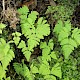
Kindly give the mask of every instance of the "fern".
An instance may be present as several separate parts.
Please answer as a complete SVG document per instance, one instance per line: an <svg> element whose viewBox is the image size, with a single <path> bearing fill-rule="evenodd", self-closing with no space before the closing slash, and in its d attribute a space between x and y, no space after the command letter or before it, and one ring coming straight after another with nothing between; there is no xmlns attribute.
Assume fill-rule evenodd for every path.
<svg viewBox="0 0 80 80"><path fill-rule="evenodd" d="M56 56L56 53L53 51L54 44L52 39L49 40L48 44L46 42L41 42L40 47L42 49L42 56L41 57L40 56L38 60L40 61L39 61L37 66L35 65L35 63L34 64L32 64L33 66L36 69L36 72L35 73L39 73L40 75L43 75L43 77L45 80L56 80L56 77L55 76L56 76L58 77L61 78L62 75L62 73L61 73L61 67L59 63L54 64L54 66L52 65L52 67L49 65L49 62L51 62L52 59L54 59L57 60L57 56ZM39 63L39 62L41 62ZM36 67L37 67L37 68ZM54 75L55 75L55 76Z"/></svg>
<svg viewBox="0 0 80 80"><path fill-rule="evenodd" d="M17 45L19 42L18 48L21 48L23 53L28 61L29 61L30 57L34 47L37 47L35 46L39 45L40 41L40 39L44 39L44 36L48 36L50 32L49 24L47 24L47 20L44 20L43 17L39 18L37 22L37 18L38 12L34 11L31 11L31 13L29 13L29 9L25 6L24 6L18 10L19 14L20 12L20 17L21 21L20 19L21 26L22 34L23 35L27 38L25 39L29 39L27 41L27 45L23 40L19 43L20 38L18 37L14 37L14 40ZM23 11L24 10L26 11Z"/></svg>
<svg viewBox="0 0 80 80"><path fill-rule="evenodd" d="M23 8L22 6L22 8L18 10L21 15L20 16L21 21L20 20L21 24L22 34L24 34L24 36L29 40L27 41L28 43L29 50L31 50L38 45L39 45L40 39L44 39L44 36L48 36L50 32L49 24L47 24L47 21L42 18L42 17L38 19L38 22L37 19L38 12L34 11L33 10L30 14L29 11L25 5ZM25 10L23 9L25 8L27 9L24 9L28 11L25 11L25 13L21 11ZM23 16L23 13L25 17L22 17L21 16ZM22 21L23 21L23 22L22 23Z"/></svg>
<svg viewBox="0 0 80 80"><path fill-rule="evenodd" d="M46 42L42 42L40 46L40 47L42 50L42 55L41 59L42 61L42 65L40 65L40 69L39 72L47 77L48 74L49 78L51 75L49 74L52 74L60 78L61 78L62 73L61 72L61 68L59 63L57 63L53 66L51 70L50 71L50 67L48 61L52 61L50 60L53 59L57 60L57 58L56 54L53 50L54 44L53 45L53 40L51 38L48 43L48 45ZM52 79L56 80L56 77L55 79L53 75L52 78ZM43 70L44 70L44 71L43 72ZM47 73L47 72L48 72L49 73ZM48 79L47 78L47 80L48 80Z"/></svg>
<svg viewBox="0 0 80 80"><path fill-rule="evenodd" d="M31 73L28 68L24 63L22 64L18 63L14 63L14 65L13 65L15 70L17 73L18 74L19 74L23 76L25 80L29 79L30 80L34 80L34 77Z"/></svg>
<svg viewBox="0 0 80 80"><path fill-rule="evenodd" d="M26 76L29 80L33 80L37 78L38 80L37 75L39 76L41 75L43 76L38 78L42 78L46 80L56 80L56 77L55 76L59 77L60 79L62 76L60 63L57 62L57 63L51 66L49 65L49 61L50 63L52 59L55 59L57 61L58 60L56 54L53 50L54 44L52 39L50 39L48 43L48 44L45 42L41 42L40 47L42 50L42 56L38 57L37 61L33 63L30 65L30 69L24 64L14 63L14 68L17 73L22 75L25 79ZM25 44L23 40L19 47L25 50L24 47L25 49ZM33 77L32 78L32 79L29 78Z"/></svg>
<svg viewBox="0 0 80 80"><path fill-rule="evenodd" d="M13 42L17 45L19 44L21 33L17 32L13 33L12 34L13 38Z"/></svg>
<svg viewBox="0 0 80 80"><path fill-rule="evenodd" d="M42 50L42 60L45 61L51 61L51 58L56 59L57 59L56 55L54 51L50 51L53 50L54 44L52 39L50 39L48 43L48 44L45 42L41 42L40 47ZM45 63L45 62L44 61L44 63Z"/></svg>
<svg viewBox="0 0 80 80"><path fill-rule="evenodd" d="M0 38L0 62L1 60L0 67L0 72L1 76L0 74L0 79L5 78L5 72L6 74L5 70L7 70L7 66L9 65L9 61L10 63L12 59L13 61L14 56L15 58L14 53L12 49L10 49L10 44L9 43L5 43L7 42L2 38Z"/></svg>
<svg viewBox="0 0 80 80"><path fill-rule="evenodd" d="M27 60L28 61L29 61L31 54L31 52L34 50L30 51L28 48L27 46L26 48L26 44L25 41L21 40L21 41L18 46L18 48L22 49L22 51Z"/></svg>
<svg viewBox="0 0 80 80"><path fill-rule="evenodd" d="M55 19L60 20L58 19L65 20L70 19L70 17L73 13L74 8L71 8L69 5L69 7L66 5L60 5L60 4L56 6L48 6L48 8L45 14L51 13L53 15L53 19Z"/></svg>
<svg viewBox="0 0 80 80"><path fill-rule="evenodd" d="M73 30L71 30L71 24L69 20L62 22L60 19L55 26L54 30L53 30L58 36L58 41L59 41L63 51L63 53L66 59L68 58L71 53L72 52L74 52L72 51L80 45L80 40L79 42L80 36L80 29L76 28Z"/></svg>

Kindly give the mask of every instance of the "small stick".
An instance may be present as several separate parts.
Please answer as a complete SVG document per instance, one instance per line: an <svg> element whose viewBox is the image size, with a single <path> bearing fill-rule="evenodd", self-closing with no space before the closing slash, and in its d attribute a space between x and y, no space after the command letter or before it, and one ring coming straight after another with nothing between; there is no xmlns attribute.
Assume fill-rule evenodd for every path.
<svg viewBox="0 0 80 80"><path fill-rule="evenodd" d="M5 11L5 0L3 0L2 4L3 6L3 11Z"/></svg>

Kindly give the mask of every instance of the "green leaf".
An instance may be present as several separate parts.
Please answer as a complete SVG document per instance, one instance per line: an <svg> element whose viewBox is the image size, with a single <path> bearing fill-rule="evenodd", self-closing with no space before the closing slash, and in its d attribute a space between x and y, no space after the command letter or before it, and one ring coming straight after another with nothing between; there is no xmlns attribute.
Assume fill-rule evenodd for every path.
<svg viewBox="0 0 80 80"><path fill-rule="evenodd" d="M33 64L29 67L31 68L31 72L34 73L38 73L38 69L35 65L34 67Z"/></svg>
<svg viewBox="0 0 80 80"><path fill-rule="evenodd" d="M18 12L21 14L26 14L30 11L29 10L27 6L23 6L23 7L18 9Z"/></svg>
<svg viewBox="0 0 80 80"><path fill-rule="evenodd" d="M26 47L25 43L22 39L21 42L19 44L18 48L22 48Z"/></svg>
<svg viewBox="0 0 80 80"><path fill-rule="evenodd" d="M45 47L42 51L42 55L44 56L50 54L50 49L47 45L46 48Z"/></svg>
<svg viewBox="0 0 80 80"><path fill-rule="evenodd" d="M73 39L75 35L76 37L76 32L78 35L77 31L78 33L78 28L75 28L72 32L72 37Z"/></svg>
<svg viewBox="0 0 80 80"><path fill-rule="evenodd" d="M21 33L19 32L15 32L15 33L17 37L21 36Z"/></svg>
<svg viewBox="0 0 80 80"><path fill-rule="evenodd" d="M58 33L62 30L63 24L64 23L60 20L58 20L57 24L56 24L54 29L53 32L55 32L56 34L60 34Z"/></svg>
<svg viewBox="0 0 80 80"><path fill-rule="evenodd" d="M14 65L13 65L16 72L18 72L16 73L22 75L25 79L26 77L30 80L33 80L33 77L28 68L26 65L26 64L14 63Z"/></svg>
<svg viewBox="0 0 80 80"><path fill-rule="evenodd" d="M46 42L41 42L40 47L42 49L46 48L47 44Z"/></svg>
<svg viewBox="0 0 80 80"><path fill-rule="evenodd" d="M52 74L60 78L62 77L62 73L61 68L59 63L57 63L53 66L55 67L52 67L51 74Z"/></svg>
<svg viewBox="0 0 80 80"><path fill-rule="evenodd" d="M48 24L39 24L41 25L37 25L36 34L43 35L41 36L46 36L50 34L50 29ZM37 35L37 37L38 37L38 36Z"/></svg>
<svg viewBox="0 0 80 80"><path fill-rule="evenodd" d="M32 19L31 18L27 18L27 20L30 25L31 28L34 23Z"/></svg>
<svg viewBox="0 0 80 80"><path fill-rule="evenodd" d="M70 33L71 29L71 25L70 20L66 20L68 21L65 21L65 26L68 30Z"/></svg>
<svg viewBox="0 0 80 80"><path fill-rule="evenodd" d="M0 64L0 80L2 80L3 77L5 77L6 72L1 65L1 62Z"/></svg>
<svg viewBox="0 0 80 80"><path fill-rule="evenodd" d="M44 78L46 80L56 80L56 77L52 75L45 75Z"/></svg>
<svg viewBox="0 0 80 80"><path fill-rule="evenodd" d="M54 51L52 51L50 55L52 57L50 58L57 59L57 57Z"/></svg>
<svg viewBox="0 0 80 80"><path fill-rule="evenodd" d="M42 60L45 61L46 60L47 61L51 61L51 58L49 54L50 54L50 49L47 45L46 48L45 47L42 51Z"/></svg>
<svg viewBox="0 0 80 80"><path fill-rule="evenodd" d="M4 80L12 80L10 79L12 78L8 77Z"/></svg>
<svg viewBox="0 0 80 80"><path fill-rule="evenodd" d="M80 35L77 35L75 38L75 40L79 46L80 44Z"/></svg>
<svg viewBox="0 0 80 80"><path fill-rule="evenodd" d="M32 38L28 39L28 44L29 50L31 50L38 45L39 45L39 42L34 39L30 39Z"/></svg>
<svg viewBox="0 0 80 80"><path fill-rule="evenodd" d="M10 45L7 43L4 47L3 51L6 56L7 54L10 49Z"/></svg>
<svg viewBox="0 0 80 80"><path fill-rule="evenodd" d="M25 55L25 56L28 62L30 60L31 52L30 51L26 51L22 53Z"/></svg>
<svg viewBox="0 0 80 80"><path fill-rule="evenodd" d="M66 45L62 46L62 49L64 53L63 53L66 59L68 58L71 53L74 49L74 47L73 46L68 44L69 45Z"/></svg>
<svg viewBox="0 0 80 80"><path fill-rule="evenodd" d="M29 13L25 11L22 10L25 10L26 7L25 6L23 7L18 10L22 16L20 17L22 17L20 23L21 23L21 27L22 33L26 38L27 39L27 43L28 47L27 47L29 51L33 51L33 48L37 46L38 44L39 46L40 40L40 39L44 39L44 36L48 36L50 33L50 27L48 26L50 26L47 22L47 20L44 20L43 17L42 17L38 19L37 18L38 12L34 11L33 11L30 13ZM20 48L24 48L24 45L20 42L19 46L17 47ZM24 15L26 15L27 19L24 18Z"/></svg>
<svg viewBox="0 0 80 80"><path fill-rule="evenodd" d="M54 44L52 39L50 39L48 45L49 46L52 51L53 49Z"/></svg>
<svg viewBox="0 0 80 80"><path fill-rule="evenodd" d="M18 45L19 41L20 41L20 37L14 37L13 39L15 44Z"/></svg>
<svg viewBox="0 0 80 80"><path fill-rule="evenodd" d="M2 38L0 38L0 41L2 45L5 45L6 43L6 41Z"/></svg>
<svg viewBox="0 0 80 80"><path fill-rule="evenodd" d="M40 25L42 24L43 18L42 16L40 19L39 17L37 24Z"/></svg>
<svg viewBox="0 0 80 80"><path fill-rule="evenodd" d="M6 25L2 23L0 23L0 29L2 29L6 27Z"/></svg>
<svg viewBox="0 0 80 80"><path fill-rule="evenodd" d="M63 39L68 38L69 34L67 30L68 29L64 27L59 33L58 40L58 41L62 41Z"/></svg>
<svg viewBox="0 0 80 80"><path fill-rule="evenodd" d="M7 55L5 56L4 57L1 61L1 62L3 66L4 71L5 70L9 64L9 61L10 63L12 59L13 61L14 56L15 58L14 52L10 49Z"/></svg>
<svg viewBox="0 0 80 80"><path fill-rule="evenodd" d="M0 30L0 34L2 34L2 30Z"/></svg>
<svg viewBox="0 0 80 80"><path fill-rule="evenodd" d="M69 40L70 39L66 38L62 40L60 44L61 45L69 44Z"/></svg>
<svg viewBox="0 0 80 80"><path fill-rule="evenodd" d="M41 64L39 69L39 73L43 75L47 75L51 73L50 72L49 65Z"/></svg>
<svg viewBox="0 0 80 80"><path fill-rule="evenodd" d="M79 42L80 36L80 29L76 28L73 30L72 38L74 38L74 40L78 43L76 44L80 45L80 40Z"/></svg>
<svg viewBox="0 0 80 80"><path fill-rule="evenodd" d="M69 41L69 42L72 46L77 48L77 44L76 41L70 38Z"/></svg>
<svg viewBox="0 0 80 80"><path fill-rule="evenodd" d="M21 36L21 33L17 32L13 33L12 32L12 36L17 37Z"/></svg>
<svg viewBox="0 0 80 80"><path fill-rule="evenodd" d="M17 74L21 74L23 70L22 69L22 64L16 63L13 64L15 70Z"/></svg>
<svg viewBox="0 0 80 80"><path fill-rule="evenodd" d="M30 17L33 21L34 23L37 18L38 12L36 11L31 11L31 12L28 16L29 19Z"/></svg>
<svg viewBox="0 0 80 80"><path fill-rule="evenodd" d="M21 21L22 24L23 22L24 24L25 20L27 20L27 16L25 15L20 15L20 19L24 21L24 22Z"/></svg>

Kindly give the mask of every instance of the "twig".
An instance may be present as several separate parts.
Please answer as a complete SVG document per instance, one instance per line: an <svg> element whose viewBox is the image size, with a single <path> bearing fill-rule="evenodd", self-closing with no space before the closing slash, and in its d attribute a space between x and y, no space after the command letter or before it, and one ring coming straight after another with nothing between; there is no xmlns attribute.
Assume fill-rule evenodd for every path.
<svg viewBox="0 0 80 80"><path fill-rule="evenodd" d="M3 11L5 11L5 0L3 0L2 4L3 6Z"/></svg>

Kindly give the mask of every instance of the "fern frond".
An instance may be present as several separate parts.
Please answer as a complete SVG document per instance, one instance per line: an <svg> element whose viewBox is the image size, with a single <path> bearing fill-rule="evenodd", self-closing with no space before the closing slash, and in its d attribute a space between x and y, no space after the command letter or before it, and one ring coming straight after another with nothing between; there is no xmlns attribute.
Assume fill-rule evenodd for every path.
<svg viewBox="0 0 80 80"><path fill-rule="evenodd" d="M46 75L50 74L50 69L49 65L41 64L39 70L39 74Z"/></svg>
<svg viewBox="0 0 80 80"><path fill-rule="evenodd" d="M25 41L21 40L21 41L18 46L18 48L22 49L22 51L27 60L28 61L29 61L31 54L32 49L31 51L27 48L29 47L26 47Z"/></svg>
<svg viewBox="0 0 80 80"><path fill-rule="evenodd" d="M27 60L29 60L31 53L33 50L34 47L36 47L37 45L39 45L40 42L40 39L44 39L44 36L48 36L50 34L50 27L49 27L49 24L47 23L47 20L44 20L42 16L41 18L37 19L38 12L35 11L31 11L31 13L29 13L28 7L26 7L25 6L19 9L18 11L20 13L20 18L21 20L20 20L20 23L21 23L21 30L22 30L22 34L24 34L25 37L26 37L26 39L29 39L27 40L27 47L24 46L24 45L22 45L22 43L19 44L19 46L17 47L22 48L22 51L23 51L23 49L26 49L23 53L27 59ZM20 41L16 39L16 41ZM26 10L26 11L23 11L23 10ZM21 47L20 47L20 45L22 45ZM22 48L22 46L23 46L24 48ZM27 15L25 16L25 15ZM27 17L25 18L25 17ZM22 12L23 11L23 12ZM18 38L19 39L19 38Z"/></svg>
<svg viewBox="0 0 80 80"><path fill-rule="evenodd" d="M7 44L5 40L1 38L0 41L1 45L0 46L0 60L2 64L4 70L5 69L6 69L9 64L9 63L14 57L14 53L10 48L10 46L8 42Z"/></svg>
<svg viewBox="0 0 80 80"><path fill-rule="evenodd" d="M22 8L18 9L18 12L23 15L28 13L29 11L28 7L24 6Z"/></svg>
<svg viewBox="0 0 80 80"><path fill-rule="evenodd" d="M53 30L53 32L56 32L54 33L59 34L60 30L61 31L63 27L64 26L62 21L60 20L59 19Z"/></svg>
<svg viewBox="0 0 80 80"><path fill-rule="evenodd" d="M17 32L13 33L12 34L14 43L15 43L17 46L20 40L21 33Z"/></svg>
<svg viewBox="0 0 80 80"><path fill-rule="evenodd" d="M42 50L42 59L44 62L45 64L45 61L51 61L51 58L56 59L57 59L56 55L54 51L50 51L53 50L54 44L53 40L51 38L48 43L48 44L45 42L41 42L40 47Z"/></svg>
<svg viewBox="0 0 80 80"><path fill-rule="evenodd" d="M59 63L57 63L52 67L51 71L51 75L52 74L59 77L60 79L62 76L61 68Z"/></svg>
<svg viewBox="0 0 80 80"><path fill-rule="evenodd" d="M15 58L14 52L10 49L7 54L6 57L5 55L1 61L2 65L3 65L3 69L7 69L5 68L9 65L9 61L10 63L12 59L13 61L14 56Z"/></svg>
<svg viewBox="0 0 80 80"><path fill-rule="evenodd" d="M67 59L73 50L74 50L74 48L77 48L79 44L80 45L80 41L79 40L80 40L80 30L78 28L75 28L72 32L71 34L71 24L70 21L64 21L63 23L62 21L58 21L58 23L56 24L56 26L55 26L54 31L58 35L58 40L60 42L60 45L61 45L63 52L63 53L65 57ZM59 26L59 24L62 24ZM59 27L61 27L61 29ZM62 25L64 25L62 26ZM58 30L57 30L58 29Z"/></svg>
<svg viewBox="0 0 80 80"><path fill-rule="evenodd" d="M80 29L76 28L72 31L72 37L77 43L77 45L80 45L80 40L79 42L80 38Z"/></svg>
<svg viewBox="0 0 80 80"><path fill-rule="evenodd" d="M2 78L5 78L7 80L9 78L6 78L6 73L7 67L11 61L12 59L13 61L14 56L15 58L13 50L9 48L11 47L10 46L9 41L7 44L6 41L2 38L0 38L0 63L1 61L0 66L0 72L1 70L0 75L0 80L2 80Z"/></svg>
<svg viewBox="0 0 80 80"><path fill-rule="evenodd" d="M0 65L0 80L2 80L2 77L3 79L6 75L6 72L1 65L1 62Z"/></svg>
<svg viewBox="0 0 80 80"><path fill-rule="evenodd" d="M32 11L32 12L27 14L26 17L26 19L24 19L25 21L23 22L26 22L21 24L22 34L24 34L27 39L28 37L28 46L30 50L37 46L39 43L41 38L42 40L44 38L44 36L48 36L50 32L49 24L47 24L47 21L42 18L42 17L38 19L37 23L35 25L35 22L37 18L38 12L34 11ZM25 8L26 8L26 10L28 9L24 6L23 8L20 9L19 10L20 13L24 7ZM27 11L27 12L28 12L29 11ZM22 16L22 13L21 14ZM22 18L21 19L23 20ZM26 11L25 11L25 12L26 12Z"/></svg>
<svg viewBox="0 0 80 80"><path fill-rule="evenodd" d="M71 10L70 4L68 8L64 5L58 5L56 6L48 6L48 8L46 12L46 14L51 13L52 13L53 17L53 19L58 19L56 20L62 19L60 20L65 20L69 19L72 14L73 10L74 9Z"/></svg>
<svg viewBox="0 0 80 80"><path fill-rule="evenodd" d="M26 76L29 80L33 80L33 77L27 66L25 64L15 63L14 62L14 66L13 64L15 70L17 73L18 74L22 75L25 79L26 80Z"/></svg>
<svg viewBox="0 0 80 80"><path fill-rule="evenodd" d="M32 12L28 15L28 19L29 18L33 20L34 23L37 18L37 16L39 13L35 11L30 11Z"/></svg>

